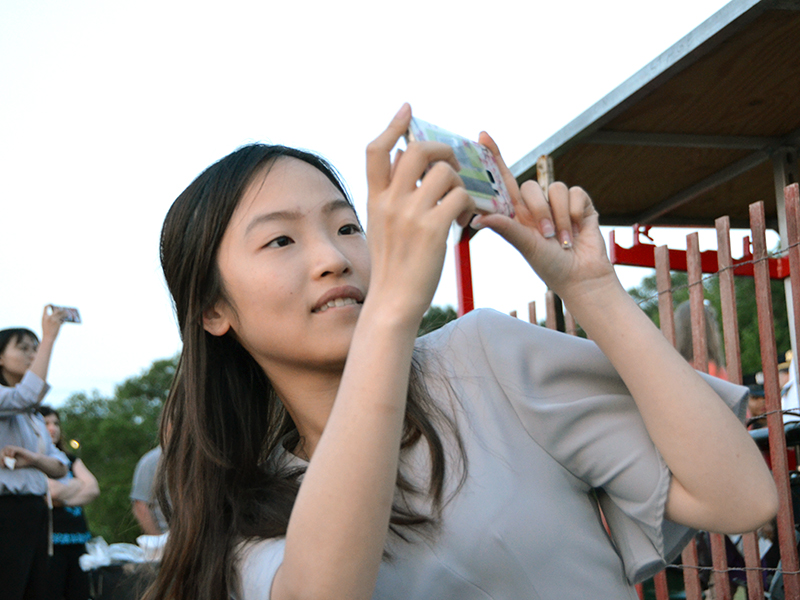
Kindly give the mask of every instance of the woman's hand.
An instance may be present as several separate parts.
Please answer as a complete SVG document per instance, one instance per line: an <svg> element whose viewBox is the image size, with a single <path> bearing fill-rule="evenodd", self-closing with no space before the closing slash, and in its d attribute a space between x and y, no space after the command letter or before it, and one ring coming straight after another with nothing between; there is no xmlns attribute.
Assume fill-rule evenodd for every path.
<svg viewBox="0 0 800 600"><path fill-rule="evenodd" d="M53 347L61 326L65 322L66 314L63 309L53 307L51 304L44 307L42 319L42 339L37 350L36 356L33 361L29 370L35 374L44 381L46 381Z"/></svg>
<svg viewBox="0 0 800 600"><path fill-rule="evenodd" d="M55 458L40 453L34 452L18 446L11 445L7 445L0 451L0 455L3 459L3 466L6 466L5 458L13 459L14 469L27 468L35 468L41 471L51 478L60 478L65 476L67 472L66 466Z"/></svg>
<svg viewBox="0 0 800 600"><path fill-rule="evenodd" d="M458 174L459 166L452 149L445 144L436 142L411 143L405 153L398 153L393 165L389 154L401 136L407 131L411 116L411 108L405 103L384 132L367 147L367 172L369 188L368 211L369 215L367 236L372 264L371 283L367 301L386 303L393 311L418 323L431 301L441 274L450 224L459 218L463 224L474 210L474 202L467 193Z"/></svg>
<svg viewBox="0 0 800 600"><path fill-rule="evenodd" d="M729 533L747 532L771 518L778 504L773 481L754 443L735 415L667 341L621 286L610 264L599 229L598 215L585 191L554 182L548 189L549 204L537 183L527 181L520 190L490 137L484 133L479 140L494 152L515 206L516 216L513 220L500 215L477 216L473 224L491 227L517 248L545 282L566 301L573 315L616 368L634 399L650 436L673 474L665 509L668 519L694 528Z"/></svg>
<svg viewBox="0 0 800 600"><path fill-rule="evenodd" d="M66 312L61 308L55 307L52 305L47 305L44 309L42 319L42 336L43 340L48 339L55 340L60 330L61 325L65 322L66 316Z"/></svg>
<svg viewBox="0 0 800 600"><path fill-rule="evenodd" d="M578 187L569 188L559 181L549 186L547 198L536 181L527 181L520 187L505 164L495 143L489 135L483 132L479 141L491 150L502 173L513 202L516 214L514 219L496 214L476 216L472 226L491 228L501 235L519 251L547 285L568 302L594 292L599 286L618 285L616 276L607 256L604 242L599 229L599 216L586 192Z"/></svg>

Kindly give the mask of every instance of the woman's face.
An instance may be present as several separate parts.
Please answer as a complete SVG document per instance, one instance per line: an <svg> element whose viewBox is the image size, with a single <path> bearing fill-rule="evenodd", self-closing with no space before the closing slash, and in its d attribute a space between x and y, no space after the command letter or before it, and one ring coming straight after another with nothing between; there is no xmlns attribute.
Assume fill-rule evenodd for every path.
<svg viewBox="0 0 800 600"><path fill-rule="evenodd" d="M19 381L29 368L35 357L38 346L38 342L29 336L24 336L11 340L6 346L0 354L0 368L6 381L9 383Z"/></svg>
<svg viewBox="0 0 800 600"><path fill-rule="evenodd" d="M44 419L47 429L51 437L53 443L56 444L60 440L61 434L60 422L58 416L54 414L50 414L46 416L45 415Z"/></svg>
<svg viewBox="0 0 800 600"><path fill-rule="evenodd" d="M279 370L341 369L347 354L355 325L369 284L369 256L365 237L354 212L341 193L321 171L297 158L282 158L273 163L266 176L257 175L244 194L229 223L219 249L218 264L228 302L218 302L214 310L204 312L204 327L213 334L222 335L230 328L270 377Z"/></svg>

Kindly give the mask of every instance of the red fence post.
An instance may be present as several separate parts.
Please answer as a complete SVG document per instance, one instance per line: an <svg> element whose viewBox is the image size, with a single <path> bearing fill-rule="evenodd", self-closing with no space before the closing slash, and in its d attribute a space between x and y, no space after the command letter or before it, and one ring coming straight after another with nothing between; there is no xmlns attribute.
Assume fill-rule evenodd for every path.
<svg viewBox="0 0 800 600"><path fill-rule="evenodd" d="M534 325L538 324L536 316L536 302L531 300L528 304L529 322Z"/></svg>
<svg viewBox="0 0 800 600"><path fill-rule="evenodd" d="M705 339L705 313L703 303L702 270L699 258L698 234L694 233L687 236L687 269L691 308L690 312L692 324L693 358L695 368L707 369L707 353ZM699 561L696 541L692 539L682 553L683 573L687 600L702 600L702 592L699 574Z"/></svg>
<svg viewBox="0 0 800 600"><path fill-rule="evenodd" d="M458 316L462 316L474 309L474 302L471 269L470 246L469 248L470 235L463 235L457 244L457 251L455 255L457 282L458 306Z"/></svg>
<svg viewBox="0 0 800 600"><path fill-rule="evenodd" d="M765 390L771 464L779 498L779 507L777 521L781 560L786 598L800 599L800 579L798 579L798 558L792 508L785 435L783 425L777 367L777 352L775 340L771 292L767 260L764 207L763 201L750 205L750 218L753 237L754 272L762 363Z"/></svg>
<svg viewBox="0 0 800 600"><path fill-rule="evenodd" d="M555 294L552 290L547 290L545 297L546 303L546 327L553 330L557 330L557 318L556 314L557 308L557 304Z"/></svg>
<svg viewBox="0 0 800 600"><path fill-rule="evenodd" d="M726 364L728 380L733 383L742 384L741 355L732 257L730 241L730 218L726 216L716 220L719 273L719 284L724 342L726 354ZM749 600L763 600L764 596L763 578L760 570L761 566L757 532L743 534L743 545Z"/></svg>

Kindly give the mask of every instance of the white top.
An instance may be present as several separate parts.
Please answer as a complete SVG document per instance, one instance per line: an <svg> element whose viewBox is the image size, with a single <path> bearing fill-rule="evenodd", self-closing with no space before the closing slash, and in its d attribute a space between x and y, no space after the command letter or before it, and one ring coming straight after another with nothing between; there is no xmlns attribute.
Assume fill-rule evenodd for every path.
<svg viewBox="0 0 800 600"><path fill-rule="evenodd" d="M422 370L429 389L457 419L468 459L468 479L444 509L441 530L432 538L405 543L390 535L388 547L394 558L381 564L373 600L386 600L612 598L638 598L631 584L652 576L676 556L695 532L665 520L663 515L671 474L649 437L633 401L616 372L594 343L532 325L489 310L476 311L419 340L418 347L427 350ZM283 555L284 538L245 543L241 545L239 600L265 600ZM748 389L708 377L716 390L743 420ZM427 481L427 449L421 442L403 457L404 471L417 481ZM607 535L601 521L593 489L611 529L613 541ZM283 459L295 465L305 463L287 452ZM451 477L446 490L452 493L458 477ZM447 440L448 457L457 456ZM456 466L450 458L448 473Z"/></svg>

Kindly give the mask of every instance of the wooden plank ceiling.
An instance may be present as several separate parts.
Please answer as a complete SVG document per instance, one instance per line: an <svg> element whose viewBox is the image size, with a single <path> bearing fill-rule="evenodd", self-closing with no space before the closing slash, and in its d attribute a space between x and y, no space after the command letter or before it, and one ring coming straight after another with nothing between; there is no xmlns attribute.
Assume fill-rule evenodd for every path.
<svg viewBox="0 0 800 600"><path fill-rule="evenodd" d="M540 149L553 159L555 178L586 188L598 207L603 225L628 225L633 224L710 226L719 215L730 215L733 226L747 226L749 203L764 200L769 223L776 226L776 206L771 155L779 148L800 146L800 2L763 1L724 25L717 25L710 36L670 67L662 65L670 51L659 57L661 76L646 79L647 67L619 88L628 88L611 109L600 107L602 101L511 168L520 181L536 176L534 165ZM638 76L642 87L632 89Z"/></svg>

